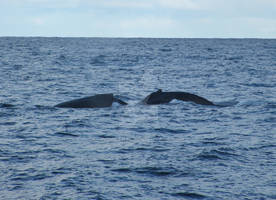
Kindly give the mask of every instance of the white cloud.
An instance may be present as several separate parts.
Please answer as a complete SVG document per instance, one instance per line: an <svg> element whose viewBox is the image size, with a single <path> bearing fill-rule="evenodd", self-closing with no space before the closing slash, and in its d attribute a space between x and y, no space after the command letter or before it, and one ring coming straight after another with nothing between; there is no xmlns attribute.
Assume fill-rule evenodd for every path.
<svg viewBox="0 0 276 200"><path fill-rule="evenodd" d="M0 35L7 35L14 34L19 35L34 34L38 33L41 35L54 35L95 36L118 36L173 37L262 37L276 37L276 0L233 0L229 1L213 0L0 0L0 26L5 28L1 29Z"/></svg>
<svg viewBox="0 0 276 200"><path fill-rule="evenodd" d="M40 17L35 17L37 18L32 18L31 21L34 25L36 25L40 26L44 24L45 24L45 20L44 19Z"/></svg>
<svg viewBox="0 0 276 200"><path fill-rule="evenodd" d="M198 3L197 5L196 1L188 0L157 0L156 2L160 5L164 7L178 9L193 10L197 10L202 8Z"/></svg>
<svg viewBox="0 0 276 200"><path fill-rule="evenodd" d="M141 18L131 19L124 19L120 21L118 25L122 31L122 33L125 32L127 33L128 32L133 36L138 33L142 31L144 32L144 34L150 35L152 32L152 34L156 34L157 32L161 35L165 32L167 32L173 28L177 25L173 20L165 18L145 17L139 17Z"/></svg>
<svg viewBox="0 0 276 200"><path fill-rule="evenodd" d="M270 6L274 6L272 7L276 8L276 0L257 0L261 3L265 3Z"/></svg>
<svg viewBox="0 0 276 200"><path fill-rule="evenodd" d="M152 3L149 1L139 0L141 1L135 0L130 1L122 0L101 0L103 1L98 1L97 4L100 5L111 7L115 7L128 8L152 8Z"/></svg>
<svg viewBox="0 0 276 200"><path fill-rule="evenodd" d="M130 0L132 1L126 0L104 0L96 2L99 5L109 6L120 7L141 8L146 8L144 9L151 8L164 8L179 9L192 10L196 10L201 8L195 1L191 0ZM89 2L95 4L94 0Z"/></svg>
<svg viewBox="0 0 276 200"><path fill-rule="evenodd" d="M119 8L119 7L124 8L138 8L136 9L142 8L146 9L147 8L156 8L161 7L177 9L190 9L194 10L199 8L198 4L194 2L196 1L190 0L1 0L0 5L3 4L17 6L24 6L29 5L33 7L38 6L40 6L60 8L84 6L110 7Z"/></svg>
<svg viewBox="0 0 276 200"><path fill-rule="evenodd" d="M36 8L40 7L49 8L62 8L71 7L75 7L80 4L82 0L0 0L0 5L2 4L7 6L16 7L31 7Z"/></svg>
<svg viewBox="0 0 276 200"><path fill-rule="evenodd" d="M246 11L245 9L250 9L254 7L259 8L267 8L271 9L276 8L276 0L233 0L229 1L215 0L0 0L0 5L21 6L29 6L34 7L39 6L49 8L65 8L69 7L72 8L89 6L92 7L102 7L125 8L150 9L153 8L157 9L160 8L168 9L195 10L218 10L225 11L229 10L234 11L237 9L242 9Z"/></svg>
<svg viewBox="0 0 276 200"><path fill-rule="evenodd" d="M276 35L276 17L275 19L257 18L245 18L244 20L243 18L244 24L248 24L252 29L256 31L256 33L263 36L264 37L269 37L274 34L274 38Z"/></svg>

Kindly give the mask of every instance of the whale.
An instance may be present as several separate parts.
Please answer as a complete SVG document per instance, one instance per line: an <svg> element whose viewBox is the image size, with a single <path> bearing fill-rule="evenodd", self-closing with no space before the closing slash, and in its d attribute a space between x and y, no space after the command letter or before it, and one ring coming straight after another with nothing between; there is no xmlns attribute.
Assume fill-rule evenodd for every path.
<svg viewBox="0 0 276 200"><path fill-rule="evenodd" d="M202 105L215 105L214 103L204 98L197 95L185 92L164 92L160 89L150 94L146 97L144 99L142 102L144 104L150 105L163 104L168 103L175 99L177 100L194 102L194 103Z"/></svg>
<svg viewBox="0 0 276 200"><path fill-rule="evenodd" d="M108 107L112 106L113 102L116 102L122 105L127 105L127 103L115 97L114 96L112 93L107 93L109 94L99 94L82 98L72 100L68 101L55 105L55 107L64 108L101 108Z"/></svg>

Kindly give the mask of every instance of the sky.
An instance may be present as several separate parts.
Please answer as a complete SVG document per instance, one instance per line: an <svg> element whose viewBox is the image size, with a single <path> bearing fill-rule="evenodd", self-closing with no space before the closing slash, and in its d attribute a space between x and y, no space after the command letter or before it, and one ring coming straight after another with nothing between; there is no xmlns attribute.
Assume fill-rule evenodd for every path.
<svg viewBox="0 0 276 200"><path fill-rule="evenodd" d="M172 38L276 38L276 0L0 0L0 36L35 36L58 37L137 37Z"/></svg>

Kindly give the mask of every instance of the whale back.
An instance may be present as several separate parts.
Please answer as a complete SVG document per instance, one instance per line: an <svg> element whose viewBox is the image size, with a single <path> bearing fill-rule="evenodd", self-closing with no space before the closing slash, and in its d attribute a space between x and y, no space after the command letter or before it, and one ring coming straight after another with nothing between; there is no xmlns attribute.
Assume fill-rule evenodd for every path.
<svg viewBox="0 0 276 200"><path fill-rule="evenodd" d="M109 107L112 105L113 101L113 94L111 93L109 94L100 94L83 98L77 99L70 101L64 102L56 105L55 107L70 108L98 108Z"/></svg>

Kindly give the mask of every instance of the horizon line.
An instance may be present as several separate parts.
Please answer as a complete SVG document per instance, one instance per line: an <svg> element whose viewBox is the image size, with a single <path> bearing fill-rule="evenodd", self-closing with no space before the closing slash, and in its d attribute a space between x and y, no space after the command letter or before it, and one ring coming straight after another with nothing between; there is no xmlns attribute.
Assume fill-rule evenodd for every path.
<svg viewBox="0 0 276 200"><path fill-rule="evenodd" d="M5 36L0 36L0 38L93 38L112 39L276 39L276 37L274 38L266 37L268 38L262 37L160 37L142 36L39 36L41 35L35 36L19 36L21 35L15 36L7 36L3 35Z"/></svg>

